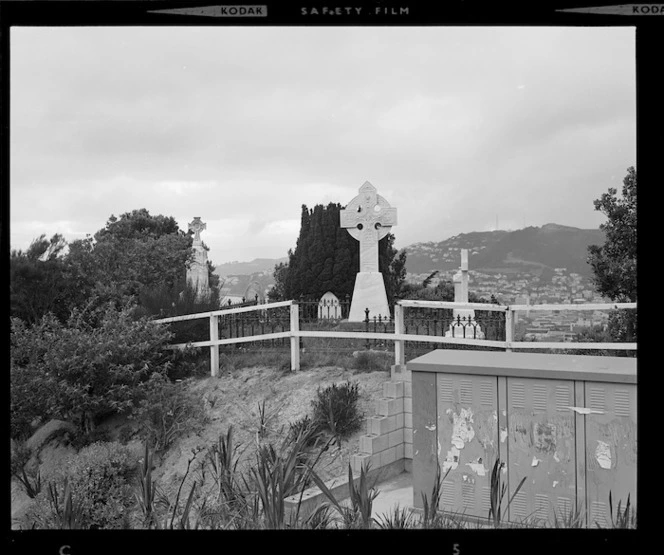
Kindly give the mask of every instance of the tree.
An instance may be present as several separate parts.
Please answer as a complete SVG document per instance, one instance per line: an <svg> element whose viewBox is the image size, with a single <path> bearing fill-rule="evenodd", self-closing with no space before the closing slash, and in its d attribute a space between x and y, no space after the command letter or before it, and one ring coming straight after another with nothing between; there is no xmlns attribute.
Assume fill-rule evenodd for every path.
<svg viewBox="0 0 664 555"><path fill-rule="evenodd" d="M56 234L49 241L44 234L33 241L27 251L13 250L10 256L10 315L33 324L49 311L62 321L66 320L72 307L82 302L85 294L80 287L80 276L67 265L64 253L66 242L62 235Z"/></svg>
<svg viewBox="0 0 664 555"><path fill-rule="evenodd" d="M312 209L308 209L306 205L302 205L300 234L297 240L295 250L289 250L289 261L276 266L274 272L275 286L270 293L270 300L280 300L295 299L305 295L320 298L326 291L331 291L339 297L352 295L356 276L359 266L359 243L340 224L340 212L343 206L330 202L327 206L317 205ZM379 242L379 269L383 275L389 303L398 294L405 277L406 252L399 253L393 246L395 235L389 234Z"/></svg>
<svg viewBox="0 0 664 555"><path fill-rule="evenodd" d="M593 268L595 289L602 295L619 302L636 302L636 250L637 234L636 211L637 175L634 167L630 167L623 181L622 198L617 198L617 189L611 188L594 202L595 209L604 213L608 218L607 222L600 225L600 229L606 233L606 239L603 246L592 245L588 248L589 252L588 261Z"/></svg>
<svg viewBox="0 0 664 555"><path fill-rule="evenodd" d="M592 245L589 248L588 262L593 270L595 288L600 294L618 302L637 302L636 273L637 225L636 214L637 176L634 166L628 168L626 176L623 181L622 198L617 198L617 189L611 188L594 202L595 209L604 213L609 220L599 227L607 235L603 246ZM608 329L611 336L616 340L634 341L636 337L636 312L622 310L610 315Z"/></svg>
<svg viewBox="0 0 664 555"><path fill-rule="evenodd" d="M104 292L107 296L122 298L139 295L142 290L163 287L170 289L184 282L187 267L193 259L191 234L180 231L173 217L151 216L145 208L123 214L118 218L112 215L105 226L92 237L72 242L67 262L81 275L86 276L85 287L91 292Z"/></svg>

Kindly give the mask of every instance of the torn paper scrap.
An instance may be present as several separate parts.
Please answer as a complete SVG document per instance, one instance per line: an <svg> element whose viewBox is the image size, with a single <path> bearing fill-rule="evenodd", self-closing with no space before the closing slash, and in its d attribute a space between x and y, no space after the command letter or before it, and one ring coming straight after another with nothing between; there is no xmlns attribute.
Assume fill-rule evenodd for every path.
<svg viewBox="0 0 664 555"><path fill-rule="evenodd" d="M486 474L486 470L488 470L484 467L483 463L477 462L479 463L466 463L466 466L468 466L479 476L485 476Z"/></svg>
<svg viewBox="0 0 664 555"><path fill-rule="evenodd" d="M501 429L500 432L500 439L501 443L504 443L507 437L508 433L506 429Z"/></svg>
<svg viewBox="0 0 664 555"><path fill-rule="evenodd" d="M466 443L469 443L474 438L475 433L471 425L473 421L473 414L471 409L462 408L460 414L454 413L453 418L454 418L453 431L451 442L457 449L463 449Z"/></svg>
<svg viewBox="0 0 664 555"><path fill-rule="evenodd" d="M531 466L534 467L538 466L539 462L541 462L541 460L534 456L532 461Z"/></svg>
<svg viewBox="0 0 664 555"><path fill-rule="evenodd" d="M556 462L560 462L560 459L557 453L557 452L558 451L554 452L553 457Z"/></svg>
<svg viewBox="0 0 664 555"><path fill-rule="evenodd" d="M597 445L595 453L595 457L597 461L601 468L607 469L611 469L611 453L609 444L603 441L597 440L598 445Z"/></svg>
<svg viewBox="0 0 664 555"><path fill-rule="evenodd" d="M592 414L604 414L604 411L598 410L582 407L568 406L567 408L571 409L579 414L585 415Z"/></svg>
<svg viewBox="0 0 664 555"><path fill-rule="evenodd" d="M453 446L450 451L447 452L447 455L441 466L442 466L442 472L446 472L451 469L452 470L456 469L458 466L460 452L457 448Z"/></svg>

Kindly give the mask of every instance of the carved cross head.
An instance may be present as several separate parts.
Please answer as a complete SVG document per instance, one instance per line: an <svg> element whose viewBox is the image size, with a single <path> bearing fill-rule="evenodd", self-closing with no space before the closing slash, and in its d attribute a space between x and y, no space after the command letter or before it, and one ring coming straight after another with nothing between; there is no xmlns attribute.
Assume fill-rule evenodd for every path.
<svg viewBox="0 0 664 555"><path fill-rule="evenodd" d="M356 240L360 241L367 236L367 231L375 231L377 241L386 236L389 232L392 226L397 224L397 211L383 197L377 194L376 189L370 182L366 181L359 189L359 194L350 201L346 208L341 210L340 218L341 224Z"/></svg>
<svg viewBox="0 0 664 555"><path fill-rule="evenodd" d="M200 232L206 229L206 223L202 222L200 217L194 217L194 220L188 224L188 229L194 232L194 242L200 242Z"/></svg>

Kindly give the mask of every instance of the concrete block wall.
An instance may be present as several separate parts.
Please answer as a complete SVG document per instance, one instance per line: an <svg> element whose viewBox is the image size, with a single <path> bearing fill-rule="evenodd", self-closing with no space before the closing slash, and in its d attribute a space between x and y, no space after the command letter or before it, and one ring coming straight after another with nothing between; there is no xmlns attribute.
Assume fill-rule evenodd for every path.
<svg viewBox="0 0 664 555"><path fill-rule="evenodd" d="M391 372L391 379L383 383L383 397L376 402L376 414L366 419L366 434L360 437L359 452L351 457L351 466L354 474L359 474L361 467L369 465L374 470L384 467L402 459L405 459L405 470L411 471L411 464L413 456L412 439L412 389L410 372L406 372L405 368L394 366Z"/></svg>

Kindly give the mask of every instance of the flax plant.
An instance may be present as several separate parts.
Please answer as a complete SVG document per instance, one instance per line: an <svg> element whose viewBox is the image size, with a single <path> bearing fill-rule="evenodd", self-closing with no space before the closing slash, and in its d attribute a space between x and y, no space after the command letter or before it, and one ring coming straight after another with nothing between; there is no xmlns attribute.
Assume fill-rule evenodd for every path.
<svg viewBox="0 0 664 555"><path fill-rule="evenodd" d="M56 517L57 528L67 530L82 529L82 517L80 509L73 501L71 487L66 478L64 479L64 489L61 502L59 497L55 483L49 483L48 490L49 500Z"/></svg>
<svg viewBox="0 0 664 555"><path fill-rule="evenodd" d="M501 482L501 478L500 473L506 464L497 459L493 467L490 480L490 502L489 519L496 528L500 527L505 513L525 482L526 477L524 476L509 499L503 512L502 505L507 488L506 484Z"/></svg>
<svg viewBox="0 0 664 555"><path fill-rule="evenodd" d="M630 496L629 493L624 510L621 510L622 501L618 501L617 512L614 518L613 509L612 493L610 490L609 495L609 501L611 524L613 528L636 528L636 511L630 506Z"/></svg>
<svg viewBox="0 0 664 555"><path fill-rule="evenodd" d="M314 430L305 430L294 440L286 436L278 452L272 444L260 446L256 455L256 466L250 468L250 474L262 507L262 511L265 527L273 529L280 529L286 527L284 499L300 491L300 495L295 518L298 518L302 498L309 474L317 463L325 449L321 449L312 465L307 465L305 461L306 457L305 446Z"/></svg>
<svg viewBox="0 0 664 555"><path fill-rule="evenodd" d="M183 508L182 512L176 520L176 516L179 508L181 492L185 483L191 467L191 465L201 450L192 450L192 456L188 461L185 473L180 482L175 501L170 507L170 521L167 515L163 524L163 529L197 529L201 523L199 518L192 524L190 520L190 515L195 493L197 483L195 481L190 489L189 494Z"/></svg>
<svg viewBox="0 0 664 555"><path fill-rule="evenodd" d="M568 511L559 510L561 511L554 511L553 517L553 521L551 524L553 528L571 529L578 528L585 528L585 517L581 505L577 504L576 506Z"/></svg>
<svg viewBox="0 0 664 555"><path fill-rule="evenodd" d="M333 507L342 519L344 528L371 528L374 521L371 515L373 502L379 494L378 490L368 485L368 476L369 466L366 467L362 466L358 485L354 484L352 469L349 463L349 494L351 503L350 507L342 506L320 477L313 470L311 474L313 480L316 485L327 498L330 502L324 506Z"/></svg>
<svg viewBox="0 0 664 555"><path fill-rule="evenodd" d="M146 441L144 456L138 472L138 482L135 495L138 505L143 515L143 523L145 527L149 528L153 526L158 526L158 522L155 516L155 500L157 489L156 481L152 479L153 452L149 450L148 444Z"/></svg>
<svg viewBox="0 0 664 555"><path fill-rule="evenodd" d="M379 528L384 529L408 529L413 528L414 524L412 513L407 508L403 508L397 505L388 513L384 513L377 518L376 522Z"/></svg>
<svg viewBox="0 0 664 555"><path fill-rule="evenodd" d="M442 493L442 485L451 470L449 467L445 474L445 475L441 477L440 467L437 465L435 479L430 498L423 492L421 493L423 502L423 514L421 522L421 526L424 528L437 528L439 523L439 518L438 510Z"/></svg>

